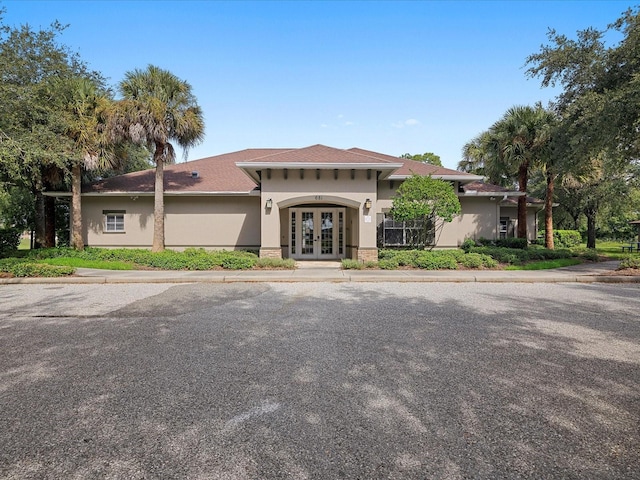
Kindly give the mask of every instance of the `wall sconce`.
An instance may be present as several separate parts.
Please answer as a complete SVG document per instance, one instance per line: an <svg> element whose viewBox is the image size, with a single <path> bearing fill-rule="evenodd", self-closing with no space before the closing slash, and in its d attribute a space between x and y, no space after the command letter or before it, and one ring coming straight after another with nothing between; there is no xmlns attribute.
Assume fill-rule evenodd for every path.
<svg viewBox="0 0 640 480"><path fill-rule="evenodd" d="M372 200L370 199L366 199L364 205L366 209L371 209L372 205Z"/></svg>
<svg viewBox="0 0 640 480"><path fill-rule="evenodd" d="M273 205L273 202L271 198L270 198L266 200L266 204L265 205L266 209L271 209Z"/></svg>

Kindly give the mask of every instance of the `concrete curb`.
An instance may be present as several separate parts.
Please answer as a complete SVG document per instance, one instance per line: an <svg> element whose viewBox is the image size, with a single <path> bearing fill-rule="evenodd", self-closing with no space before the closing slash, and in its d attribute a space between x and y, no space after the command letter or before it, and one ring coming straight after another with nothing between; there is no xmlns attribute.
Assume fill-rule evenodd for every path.
<svg viewBox="0 0 640 480"><path fill-rule="evenodd" d="M319 282L338 283L374 283L383 282L406 283L566 283L610 283L629 284L640 283L640 276L592 275L575 275L574 273L541 275L497 275L495 271L488 275L479 275L474 272L458 275L417 275L404 273L396 275L354 274L343 271L329 272L308 270L296 276L293 272L285 274L274 272L264 272L260 274L238 272L226 275L168 275L164 271L152 276L137 276L99 275L49 278L0 278L0 285L17 284L92 284L181 283L259 283L263 282L294 283L315 283Z"/></svg>

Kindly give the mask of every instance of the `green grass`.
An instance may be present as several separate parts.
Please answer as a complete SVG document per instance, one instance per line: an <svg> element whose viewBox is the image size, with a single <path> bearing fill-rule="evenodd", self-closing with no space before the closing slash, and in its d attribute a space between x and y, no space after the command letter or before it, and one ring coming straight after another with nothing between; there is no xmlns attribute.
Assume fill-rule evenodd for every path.
<svg viewBox="0 0 640 480"><path fill-rule="evenodd" d="M506 270L540 270L553 269L563 267L571 266L583 263L581 260L573 258L563 258L565 259L547 260L531 262L521 265L510 265L504 268Z"/></svg>
<svg viewBox="0 0 640 480"><path fill-rule="evenodd" d="M28 238L22 238L21 236L20 242L18 248L20 250L29 250L30 248L30 239Z"/></svg>
<svg viewBox="0 0 640 480"><path fill-rule="evenodd" d="M629 256L628 252L623 253L621 247L629 245L628 241L624 242L616 241L596 241L596 249L600 255L606 256L612 259L616 259L620 260ZM640 255L635 249L631 256ZM584 243L582 246L586 246Z"/></svg>
<svg viewBox="0 0 640 480"><path fill-rule="evenodd" d="M39 260L36 262L50 265L63 266L68 266L78 268L89 268L111 270L133 270L134 268L133 264L125 262L119 261L90 260L74 257L58 257L56 258L51 258Z"/></svg>

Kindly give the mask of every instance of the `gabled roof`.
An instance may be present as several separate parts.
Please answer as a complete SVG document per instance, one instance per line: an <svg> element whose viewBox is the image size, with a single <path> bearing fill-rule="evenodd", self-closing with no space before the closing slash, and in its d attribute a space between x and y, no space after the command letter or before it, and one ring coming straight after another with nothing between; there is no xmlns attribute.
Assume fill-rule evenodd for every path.
<svg viewBox="0 0 640 480"><path fill-rule="evenodd" d="M383 159L374 156L364 155L356 152L329 147L322 145L315 145L308 147L275 153L271 155L235 163L257 182L260 181L260 170L271 168L277 169L281 168L324 169L369 169L381 172L381 178L386 178L393 172L403 166L401 159L394 157Z"/></svg>
<svg viewBox="0 0 640 480"><path fill-rule="evenodd" d="M294 149L289 148L273 149L248 149L187 162L164 166L165 195L184 194L246 194L255 190L259 182L259 171L266 168L347 169L369 169L382 172L381 178L396 179L404 179L412 174L431 175L436 178L466 182L477 180L481 177L420 162L404 159L362 149L354 148L348 150L338 149L322 145L314 145L309 147ZM83 186L83 193L94 195L106 194L117 195L152 194L154 190L154 169L142 171L112 177Z"/></svg>
<svg viewBox="0 0 640 480"><path fill-rule="evenodd" d="M401 162L402 166L391 175L388 179L404 179L414 174L421 175L430 175L435 178L440 178L446 180L452 180L473 181L482 180L483 177L422 162L406 159L391 156L358 148L351 148L349 151L373 158L377 158L381 160Z"/></svg>
<svg viewBox="0 0 640 480"><path fill-rule="evenodd" d="M235 163L242 160L262 157L286 150L282 149L249 149L177 164L165 165L164 174L165 195L178 192L195 194L200 193L247 193L255 189L258 185L240 171ZM121 175L102 180L83 187L83 193L154 193L155 168L142 171ZM192 172L197 172L197 177L192 176Z"/></svg>

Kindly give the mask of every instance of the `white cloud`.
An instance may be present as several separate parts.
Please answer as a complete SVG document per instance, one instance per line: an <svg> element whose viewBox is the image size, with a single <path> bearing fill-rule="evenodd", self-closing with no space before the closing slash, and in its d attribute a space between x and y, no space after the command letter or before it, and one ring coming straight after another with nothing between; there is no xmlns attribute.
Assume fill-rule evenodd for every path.
<svg viewBox="0 0 640 480"><path fill-rule="evenodd" d="M350 121L347 121L343 124L346 126L350 126L354 125L354 122Z"/></svg>
<svg viewBox="0 0 640 480"><path fill-rule="evenodd" d="M323 124L320 125L321 128L328 128L328 125L323 123Z"/></svg>
<svg viewBox="0 0 640 480"><path fill-rule="evenodd" d="M418 125L421 123L417 120L412 118L404 121L400 121L392 123L391 126L398 129L403 128L406 126L410 126L409 127Z"/></svg>

